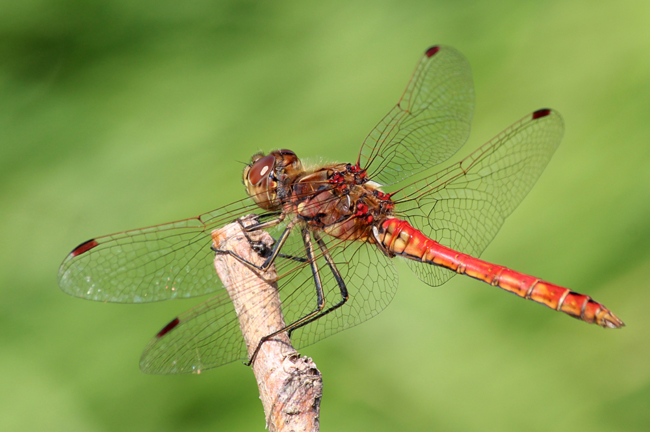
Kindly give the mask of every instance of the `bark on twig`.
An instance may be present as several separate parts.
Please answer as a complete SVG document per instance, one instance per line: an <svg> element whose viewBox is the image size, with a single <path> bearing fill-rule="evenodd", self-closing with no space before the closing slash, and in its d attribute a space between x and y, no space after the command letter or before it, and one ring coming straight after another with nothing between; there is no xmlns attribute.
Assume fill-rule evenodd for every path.
<svg viewBox="0 0 650 432"><path fill-rule="evenodd" d="M322 392L322 379L320 373L311 359L300 356L292 346L286 333L282 333L263 344L252 366L257 382L266 418L266 426L271 431L319 431L319 411ZM215 260L216 271L227 290L234 305L250 357L259 344L260 339L285 326L280 306L280 300L276 284L265 282L277 278L274 265L264 274L256 273L227 254L217 254ZM235 222L212 232L215 245L219 250L228 250L259 266L265 260L251 248L250 240L264 243L270 247L274 241L266 231L257 231L245 234L239 223ZM242 219L245 226L253 223L252 218L248 216Z"/></svg>

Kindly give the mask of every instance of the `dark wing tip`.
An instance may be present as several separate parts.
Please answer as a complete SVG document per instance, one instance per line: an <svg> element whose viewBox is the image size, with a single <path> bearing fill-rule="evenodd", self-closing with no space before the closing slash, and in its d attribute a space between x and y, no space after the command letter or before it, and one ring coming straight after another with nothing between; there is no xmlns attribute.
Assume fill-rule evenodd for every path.
<svg viewBox="0 0 650 432"><path fill-rule="evenodd" d="M82 254L95 247L99 245L99 243L94 239L92 239L82 243L75 248L70 252L70 257L75 257Z"/></svg>
<svg viewBox="0 0 650 432"><path fill-rule="evenodd" d="M551 113L551 109L545 108L544 109L540 109L534 112L533 111L532 118L533 120L541 118L547 116Z"/></svg>
<svg viewBox="0 0 650 432"><path fill-rule="evenodd" d="M160 338L166 334L178 325L180 321L178 317L176 318L175 318L162 329L157 333L156 338Z"/></svg>
<svg viewBox="0 0 650 432"><path fill-rule="evenodd" d="M425 51L425 55L430 58L438 52L440 51L440 46L432 46Z"/></svg>

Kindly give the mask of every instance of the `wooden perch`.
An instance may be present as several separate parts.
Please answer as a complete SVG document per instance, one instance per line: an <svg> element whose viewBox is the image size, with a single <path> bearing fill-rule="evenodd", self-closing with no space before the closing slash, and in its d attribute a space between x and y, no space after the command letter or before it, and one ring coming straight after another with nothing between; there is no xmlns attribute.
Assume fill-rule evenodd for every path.
<svg viewBox="0 0 650 432"><path fill-rule="evenodd" d="M271 431L318 431L320 402L322 395L322 376L310 358L300 356L292 346L287 334L284 332L263 343L252 366L257 382L266 418L266 426ZM273 265L266 273L256 272L227 254L217 254L214 262L217 273L227 290L234 305L250 357L257 347L261 338L285 327L277 285L266 281L276 281L277 274ZM239 223L235 222L211 233L216 247L221 250L229 250L252 263L260 266L265 260L253 250L249 241L262 242L271 248L273 238L263 230L245 233ZM252 216L247 216L241 220L245 227L255 222Z"/></svg>

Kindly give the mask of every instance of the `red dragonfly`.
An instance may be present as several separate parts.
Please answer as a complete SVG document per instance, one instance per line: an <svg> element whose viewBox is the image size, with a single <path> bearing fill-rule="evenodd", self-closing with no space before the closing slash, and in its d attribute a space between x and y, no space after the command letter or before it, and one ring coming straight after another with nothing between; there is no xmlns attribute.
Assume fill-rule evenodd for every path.
<svg viewBox="0 0 650 432"><path fill-rule="evenodd" d="M243 176L249 197L199 216L175 222L99 237L80 244L67 256L59 270L59 284L67 294L97 301L126 303L149 302L219 293L174 319L155 336L141 356L141 369L150 373L181 373L196 372L248 357L233 305L215 272L212 230L257 210L257 223L247 230L268 229L277 239L263 267L276 266L283 313L288 326L275 332L288 331L293 345L298 349L362 322L382 311L394 297L399 280L391 258L401 256L422 281L435 287L443 284L456 274L464 274L587 322L607 328L619 328L625 324L601 304L582 294L477 258L495 236L505 220L533 186L561 141L564 124L558 112L544 108L529 114L458 163L403 186L403 181L448 159L467 141L475 101L470 66L462 55L448 46L431 46L422 57L400 101L369 134L362 145L356 163L337 163L306 169L293 151L283 150L254 155Z"/></svg>

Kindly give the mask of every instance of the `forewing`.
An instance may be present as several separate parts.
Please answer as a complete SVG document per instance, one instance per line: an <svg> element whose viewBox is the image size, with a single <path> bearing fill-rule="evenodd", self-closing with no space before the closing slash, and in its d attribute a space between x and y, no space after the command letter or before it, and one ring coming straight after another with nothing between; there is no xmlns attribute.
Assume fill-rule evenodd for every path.
<svg viewBox="0 0 650 432"><path fill-rule="evenodd" d="M249 198L196 217L160 225L118 233L89 240L76 248L67 256L61 265L58 276L59 284L64 291L71 295L97 301L127 303L160 301L175 298L185 298L211 293L222 286L212 263L214 254L211 250L211 231L244 215L260 209Z"/></svg>
<svg viewBox="0 0 650 432"><path fill-rule="evenodd" d="M546 166L561 140L564 128L562 118L556 111L543 109L527 116L475 151L461 162L398 191L394 198L397 203L396 212L429 237L448 247L469 255L479 256L495 236L506 218L526 196ZM439 266L425 265L408 259L408 264L425 283L436 286L442 284L456 274Z"/></svg>
<svg viewBox="0 0 650 432"><path fill-rule="evenodd" d="M454 154L466 141L469 136L471 119L474 107L474 93L470 66L466 59L458 52L452 48L444 46L430 48L422 57L400 101L382 120L367 137L362 145L358 161L361 168L367 169L369 177L384 185L392 184L444 161Z"/></svg>

